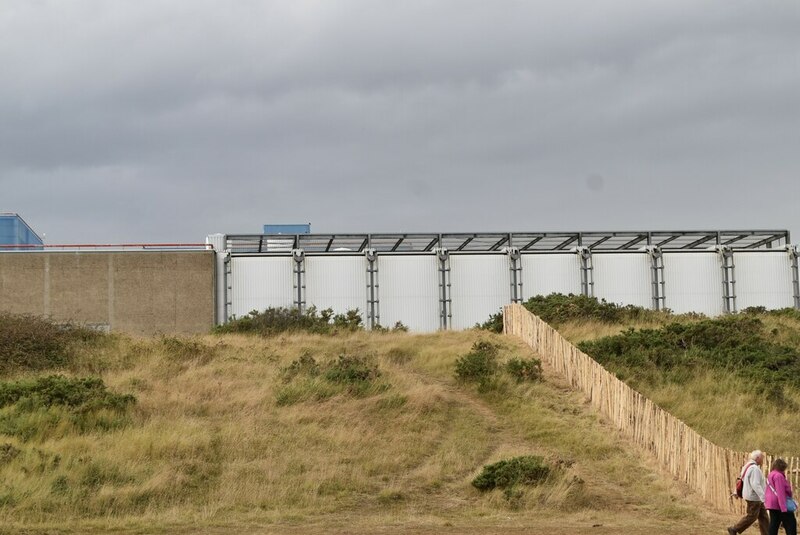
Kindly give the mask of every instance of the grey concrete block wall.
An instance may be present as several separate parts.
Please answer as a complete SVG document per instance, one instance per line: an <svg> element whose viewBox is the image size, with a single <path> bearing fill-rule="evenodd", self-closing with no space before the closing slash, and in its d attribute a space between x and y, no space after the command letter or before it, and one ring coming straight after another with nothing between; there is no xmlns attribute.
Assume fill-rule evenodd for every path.
<svg viewBox="0 0 800 535"><path fill-rule="evenodd" d="M105 326L112 330L139 334L166 333L207 333L214 325L214 279L215 259L213 251L92 252L26 252L0 253L0 310L15 313L26 313L49 317L56 321L70 321Z"/></svg>

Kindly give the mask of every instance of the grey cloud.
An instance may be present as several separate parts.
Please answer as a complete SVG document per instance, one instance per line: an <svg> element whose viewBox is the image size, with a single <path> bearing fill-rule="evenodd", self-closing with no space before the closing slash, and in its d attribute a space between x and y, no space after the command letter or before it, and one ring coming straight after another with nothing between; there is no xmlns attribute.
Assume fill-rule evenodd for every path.
<svg viewBox="0 0 800 535"><path fill-rule="evenodd" d="M0 188L0 209L18 211L35 227L48 227L49 241L196 241L209 232L256 232L264 222L310 221L316 231L546 230L713 227L789 227L800 237L794 206L800 193L796 148L800 143L799 7L792 1L666 2L603 1L599 2L358 1L122 2L9 0L0 14Z"/></svg>

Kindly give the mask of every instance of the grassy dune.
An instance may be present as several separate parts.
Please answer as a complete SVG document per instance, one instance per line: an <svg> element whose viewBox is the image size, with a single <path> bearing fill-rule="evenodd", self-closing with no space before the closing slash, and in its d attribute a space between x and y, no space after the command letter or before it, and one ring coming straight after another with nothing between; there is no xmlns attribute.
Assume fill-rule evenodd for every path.
<svg viewBox="0 0 800 535"><path fill-rule="evenodd" d="M70 341L69 358L40 371L6 370L2 378L5 383L57 373L70 377L97 376L113 394L133 394L136 403L109 408L86 402L77 409L43 405L41 396L0 408L0 421L40 420L39 432L29 436L5 432L0 437L0 533L539 533L567 534L590 528L593 533L687 533L685 526L718 526L725 521L710 514L588 409L582 397L548 374L545 382L519 384L505 377L486 389L455 381L454 363L480 339L500 345L500 359L533 356L518 341L479 331L427 335L353 333L330 335L280 335L269 338L231 334L191 338L132 339L123 337ZM557 470L541 485L520 488L510 495L499 490L481 493L469 484L484 465L519 455L540 455ZM374 372L367 382L351 383L328 373L343 354L363 359ZM324 371L310 374L310 359Z"/></svg>
<svg viewBox="0 0 800 535"><path fill-rule="evenodd" d="M726 370L699 361L677 372L656 367L651 369L635 368L615 362L603 362L607 369L616 373L632 386L681 419L705 436L718 444L743 451L759 448L776 454L793 455L800 453L800 391L791 381L779 386L765 384L756 377L748 377L748 364ZM566 322L558 326L559 331L575 344L621 334L629 329L657 329L673 321L690 322L703 318L681 318L663 321L629 321L613 324L585 319ZM767 340L796 350L800 348L800 319L794 315L767 314L753 316L763 323Z"/></svg>

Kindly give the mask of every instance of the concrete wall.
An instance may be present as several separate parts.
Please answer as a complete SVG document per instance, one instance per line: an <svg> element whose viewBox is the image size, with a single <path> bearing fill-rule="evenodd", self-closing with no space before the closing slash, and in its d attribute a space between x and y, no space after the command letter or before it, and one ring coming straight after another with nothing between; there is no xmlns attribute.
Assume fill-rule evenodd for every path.
<svg viewBox="0 0 800 535"><path fill-rule="evenodd" d="M55 320L91 324L117 331L143 334L162 333L207 333L214 325L214 253L210 251L176 252L127 252L28 252L0 253L0 310L17 313L26 313L50 317Z"/></svg>

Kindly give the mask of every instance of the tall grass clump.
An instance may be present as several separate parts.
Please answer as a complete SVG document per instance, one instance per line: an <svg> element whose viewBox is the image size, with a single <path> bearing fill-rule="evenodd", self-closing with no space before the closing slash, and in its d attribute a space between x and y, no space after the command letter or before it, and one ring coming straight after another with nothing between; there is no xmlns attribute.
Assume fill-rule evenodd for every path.
<svg viewBox="0 0 800 535"><path fill-rule="evenodd" d="M355 355L341 354L335 359L319 362L311 354L305 353L282 370L284 385L277 390L276 401L277 405L284 406L310 400L323 401L337 395L346 394L357 397L362 397L383 392L389 388L389 384L381 380L383 375L377 364L370 357Z"/></svg>
<svg viewBox="0 0 800 535"><path fill-rule="evenodd" d="M72 324L58 324L40 317L29 315L19 315L0 312L0 376L22 371L36 371L64 367L71 363L77 353L79 344L93 341L105 336L96 331Z"/></svg>
<svg viewBox="0 0 800 535"><path fill-rule="evenodd" d="M304 310L296 308L276 307L270 307L263 311L252 311L244 317L236 318L225 324L216 327L214 332L219 334L226 333L238 333L255 334L263 336L271 336L286 332L305 332L317 334L330 334L340 331L357 331L363 329L363 319L357 308L349 310L343 314L335 314L331 308L320 310L312 306Z"/></svg>

